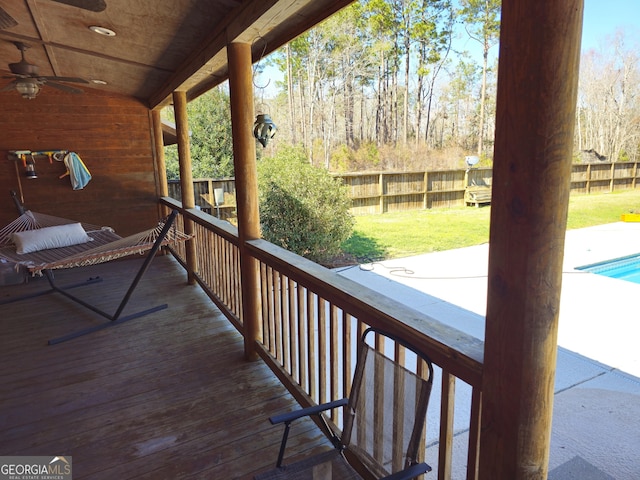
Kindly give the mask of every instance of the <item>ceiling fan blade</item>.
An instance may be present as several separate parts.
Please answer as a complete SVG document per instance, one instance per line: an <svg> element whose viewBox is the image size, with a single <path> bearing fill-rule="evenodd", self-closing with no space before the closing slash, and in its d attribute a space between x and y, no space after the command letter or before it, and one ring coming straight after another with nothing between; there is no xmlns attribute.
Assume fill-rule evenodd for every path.
<svg viewBox="0 0 640 480"><path fill-rule="evenodd" d="M88 84L89 82L86 80L81 78L73 77L48 76L41 76L40 79L44 79L48 81L69 82L80 83L84 83Z"/></svg>
<svg viewBox="0 0 640 480"><path fill-rule="evenodd" d="M46 84L44 85L50 86L63 91L67 93L77 94L81 94L84 93L83 90L66 85L61 84L54 82L46 82Z"/></svg>
<svg viewBox="0 0 640 480"><path fill-rule="evenodd" d="M5 91L9 91L15 89L15 86L17 82L17 80L13 80L13 81L9 83L4 87L1 89L0 90L0 91L4 92Z"/></svg>
<svg viewBox="0 0 640 480"><path fill-rule="evenodd" d="M0 30L6 29L14 26L18 25L17 21L7 13L4 9L0 7Z"/></svg>
<svg viewBox="0 0 640 480"><path fill-rule="evenodd" d="M106 4L105 0L52 0L60 3L76 7L94 12L100 12L106 10Z"/></svg>

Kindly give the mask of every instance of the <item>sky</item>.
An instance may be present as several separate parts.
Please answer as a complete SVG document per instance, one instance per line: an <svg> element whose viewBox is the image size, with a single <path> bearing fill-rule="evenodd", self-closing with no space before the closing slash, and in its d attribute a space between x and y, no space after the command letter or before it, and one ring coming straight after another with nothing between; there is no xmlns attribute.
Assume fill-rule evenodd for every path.
<svg viewBox="0 0 640 480"><path fill-rule="evenodd" d="M584 0L583 34L581 48L582 52L592 49L597 49L606 44L607 38L613 36L619 28L625 31L625 42L627 46L636 45L640 50L640 0ZM474 57L481 59L481 48L479 43L468 38L461 27L456 44L459 49L468 51ZM496 44L490 51L490 57L493 61L498 55L499 48Z"/></svg>
<svg viewBox="0 0 640 480"><path fill-rule="evenodd" d="M597 47L606 40L606 37L614 34L618 28L623 28L625 32L626 43L629 47L634 44L640 46L640 0L585 0L582 45L582 52Z"/></svg>

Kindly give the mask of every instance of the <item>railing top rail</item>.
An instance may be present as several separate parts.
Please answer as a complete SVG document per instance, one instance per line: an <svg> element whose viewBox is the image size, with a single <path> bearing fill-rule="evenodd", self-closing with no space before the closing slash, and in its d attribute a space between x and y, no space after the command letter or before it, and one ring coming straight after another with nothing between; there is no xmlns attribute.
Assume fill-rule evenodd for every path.
<svg viewBox="0 0 640 480"><path fill-rule="evenodd" d="M174 209L178 209L184 216L205 227L216 232L220 236L234 245L239 245L238 232L237 228L228 222L211 216L197 209L182 209L182 203L170 197L161 197L159 202Z"/></svg>
<svg viewBox="0 0 640 480"><path fill-rule="evenodd" d="M172 209L182 210L182 202L180 201L167 196L164 196L159 198L159 202L164 205L169 207Z"/></svg>
<svg viewBox="0 0 640 480"><path fill-rule="evenodd" d="M436 364L446 369L454 375L473 386L480 386L482 377L484 342L390 298L383 297L377 292L342 276L309 260L263 240L253 240L246 243L251 255L339 307L370 325L387 328L392 324L395 332L401 337L410 338L422 348Z"/></svg>

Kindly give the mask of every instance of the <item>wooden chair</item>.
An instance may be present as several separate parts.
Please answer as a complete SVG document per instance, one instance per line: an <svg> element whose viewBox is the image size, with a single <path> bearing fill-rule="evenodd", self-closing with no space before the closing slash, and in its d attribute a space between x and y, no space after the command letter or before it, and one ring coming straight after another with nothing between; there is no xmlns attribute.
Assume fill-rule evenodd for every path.
<svg viewBox="0 0 640 480"><path fill-rule="evenodd" d="M426 418L426 413L433 380L433 368L430 360L410 344L378 329L369 328L364 333L359 344L358 359L354 375L351 392L348 398L279 415L269 418L272 424L285 423L285 428L275 469L254 476L255 480L315 479L319 480L358 479L365 478L358 473L363 468L375 478L389 480L409 480L431 470L430 466L419 461L419 450L424 448L422 440ZM304 416L318 415L328 431L332 431L322 413L329 409L344 407L344 425L341 437L334 433L331 439L334 449L288 465L282 464L288 435L293 421ZM416 354L416 360L426 365L424 378L402 366L370 345L375 335L389 338ZM354 457L360 465L357 470L346 459Z"/></svg>

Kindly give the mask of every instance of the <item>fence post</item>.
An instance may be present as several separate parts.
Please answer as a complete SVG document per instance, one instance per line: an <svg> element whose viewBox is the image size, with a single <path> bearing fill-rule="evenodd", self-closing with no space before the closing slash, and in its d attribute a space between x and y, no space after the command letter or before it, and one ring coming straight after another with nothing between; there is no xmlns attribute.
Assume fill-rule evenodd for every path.
<svg viewBox="0 0 640 480"><path fill-rule="evenodd" d="M425 171L423 177L423 209L427 209L428 207L428 173L429 172Z"/></svg>
<svg viewBox="0 0 640 480"><path fill-rule="evenodd" d="M380 197L379 198L379 212L380 214L385 213L384 206L384 184L383 173L380 173L378 177L379 179L379 187L378 189Z"/></svg>
<svg viewBox="0 0 640 480"><path fill-rule="evenodd" d="M609 189L610 193L614 191L615 170L615 163L613 162L611 163L610 172L610 187Z"/></svg>

